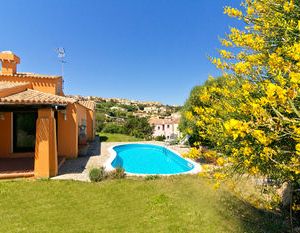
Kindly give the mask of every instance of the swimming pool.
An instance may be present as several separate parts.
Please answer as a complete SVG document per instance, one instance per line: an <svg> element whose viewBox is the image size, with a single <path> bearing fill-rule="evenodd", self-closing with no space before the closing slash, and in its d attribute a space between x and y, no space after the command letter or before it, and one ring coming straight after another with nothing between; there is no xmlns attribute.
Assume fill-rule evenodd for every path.
<svg viewBox="0 0 300 233"><path fill-rule="evenodd" d="M196 163L191 160L184 159L176 152L169 149L165 147L151 144L123 144L111 148L112 157L109 161L108 167L112 168L121 167L125 169L126 173L136 175L148 175L152 174L167 175L189 173L196 173L200 171L200 166Z"/></svg>

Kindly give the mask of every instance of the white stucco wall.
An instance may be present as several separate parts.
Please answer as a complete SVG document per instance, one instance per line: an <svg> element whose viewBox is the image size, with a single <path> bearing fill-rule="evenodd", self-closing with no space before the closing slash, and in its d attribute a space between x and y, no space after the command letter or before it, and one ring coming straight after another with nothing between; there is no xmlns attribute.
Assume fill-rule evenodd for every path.
<svg viewBox="0 0 300 233"><path fill-rule="evenodd" d="M171 135L174 134L178 136L180 136L180 133L178 129L178 124L157 124L159 125L155 125L153 135L154 137L159 136L165 136L167 140Z"/></svg>

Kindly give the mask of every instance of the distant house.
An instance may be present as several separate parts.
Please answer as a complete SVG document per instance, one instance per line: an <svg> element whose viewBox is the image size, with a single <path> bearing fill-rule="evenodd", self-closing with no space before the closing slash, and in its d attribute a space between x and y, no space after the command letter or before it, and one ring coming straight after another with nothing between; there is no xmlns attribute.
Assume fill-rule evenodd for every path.
<svg viewBox="0 0 300 233"><path fill-rule="evenodd" d="M1 161L9 161L12 166L16 163L20 163L20 158L27 159L32 162L33 173L35 177L49 177L57 175L59 158L76 158L78 155L78 147L80 143L85 143L86 140L93 140L95 133L95 103L91 101L82 101L67 97L63 94L63 81L61 76L54 76L29 73L21 73L17 72L17 66L20 62L20 58L11 52L0 52L0 59L2 66L0 77L0 157Z"/></svg>
<svg viewBox="0 0 300 233"><path fill-rule="evenodd" d="M123 111L123 112L128 111L126 109L118 106L114 106L110 108L110 110Z"/></svg>
<svg viewBox="0 0 300 233"><path fill-rule="evenodd" d="M140 117L146 117L149 115L143 111L139 110L137 111L132 113L133 116Z"/></svg>
<svg viewBox="0 0 300 233"><path fill-rule="evenodd" d="M172 139L177 138L180 136L180 132L178 128L179 122L179 118L167 118L163 119L157 118L150 118L149 121L150 125L154 126L153 137L162 136L163 136L167 139Z"/></svg>
<svg viewBox="0 0 300 233"><path fill-rule="evenodd" d="M158 113L158 108L155 106L149 106L151 107L146 107L144 108L144 112L149 113Z"/></svg>
<svg viewBox="0 0 300 233"><path fill-rule="evenodd" d="M165 113L167 110L168 109L164 106L163 106L159 108L159 112L161 113Z"/></svg>

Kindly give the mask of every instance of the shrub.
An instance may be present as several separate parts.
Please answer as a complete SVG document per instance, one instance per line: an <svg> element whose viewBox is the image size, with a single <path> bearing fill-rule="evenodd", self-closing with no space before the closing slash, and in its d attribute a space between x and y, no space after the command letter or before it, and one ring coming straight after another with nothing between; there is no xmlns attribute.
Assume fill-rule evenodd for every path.
<svg viewBox="0 0 300 233"><path fill-rule="evenodd" d="M183 114L185 121L181 124L187 134L199 136L199 140L196 137L195 145L203 145L204 139L210 142L210 147L214 150L218 165L224 168L215 173L215 178L220 180L231 174L248 174L270 178L281 184L288 182L294 190L290 192L297 195L300 185L300 142L299 138L300 127L300 88L299 53L300 49L299 36L299 25L293 22L298 22L300 11L300 1L288 1L280 0L284 7L279 7L278 1L273 0L267 1L258 1L244 0L242 5L246 8L241 10L225 6L225 13L246 23L241 29L231 28L231 32L227 34L221 42L224 47L220 52L220 56L211 59L212 63L222 71L223 77L218 79L210 78L203 86L198 88L198 94L193 97L191 92L192 102L188 102ZM291 213L293 208L296 212L300 207L299 203L294 203ZM294 196L292 200L298 200Z"/></svg>
<svg viewBox="0 0 300 233"><path fill-rule="evenodd" d="M161 136L157 136L153 139L156 141L163 141L167 138L163 135L159 135Z"/></svg>
<svg viewBox="0 0 300 233"><path fill-rule="evenodd" d="M126 174L124 169L120 167L117 167L115 170L111 171L108 175L109 178L114 179L121 179L125 178Z"/></svg>
<svg viewBox="0 0 300 233"><path fill-rule="evenodd" d="M104 180L106 175L105 176L105 171L103 167L99 167L101 168L94 168L89 171L89 177L92 182L98 182Z"/></svg>
<svg viewBox="0 0 300 233"><path fill-rule="evenodd" d="M97 132L101 132L103 129L105 125L105 121L106 119L105 114L101 113L97 113L96 118L96 128Z"/></svg>
<svg viewBox="0 0 300 233"><path fill-rule="evenodd" d="M180 142L179 141L178 139L174 139L176 140L171 140L170 143L170 145L176 145Z"/></svg>
<svg viewBox="0 0 300 233"><path fill-rule="evenodd" d="M126 121L124 126L126 133L126 134L139 138L144 138L146 139L151 137L152 136L153 128L149 123L147 118L141 117L143 118L133 117L129 117Z"/></svg>

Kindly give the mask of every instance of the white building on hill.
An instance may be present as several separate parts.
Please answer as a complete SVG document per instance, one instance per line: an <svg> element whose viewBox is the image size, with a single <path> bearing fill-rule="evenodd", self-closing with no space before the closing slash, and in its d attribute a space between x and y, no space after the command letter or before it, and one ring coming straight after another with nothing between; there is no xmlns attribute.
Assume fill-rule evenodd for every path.
<svg viewBox="0 0 300 233"><path fill-rule="evenodd" d="M180 132L178 128L179 122L179 118L167 118L163 119L157 118L153 118L149 119L150 126L151 124L154 128L153 136L155 137L160 136L165 136L166 139L174 139L180 137Z"/></svg>

